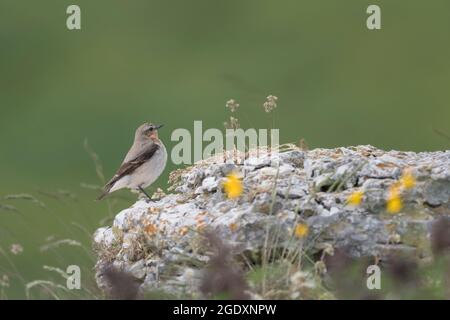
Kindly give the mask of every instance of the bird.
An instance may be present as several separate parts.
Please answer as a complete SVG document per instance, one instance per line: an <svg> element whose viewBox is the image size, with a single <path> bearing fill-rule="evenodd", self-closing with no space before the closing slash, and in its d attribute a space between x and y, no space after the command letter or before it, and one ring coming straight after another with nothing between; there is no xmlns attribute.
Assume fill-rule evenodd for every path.
<svg viewBox="0 0 450 320"><path fill-rule="evenodd" d="M130 149L126 155L121 165L115 174L108 183L104 186L103 191L97 199L100 200L104 198L109 194L120 189L127 188L143 193L151 202L151 197L146 193L144 189L156 181L164 170L167 162L167 152L163 143L158 136L158 130L164 125L158 125L147 122L138 127L135 133L134 141Z"/></svg>

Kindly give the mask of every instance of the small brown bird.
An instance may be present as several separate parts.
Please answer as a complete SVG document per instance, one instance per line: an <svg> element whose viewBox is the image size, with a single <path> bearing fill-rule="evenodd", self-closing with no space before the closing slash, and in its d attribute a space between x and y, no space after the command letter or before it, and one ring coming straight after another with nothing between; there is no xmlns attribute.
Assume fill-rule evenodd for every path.
<svg viewBox="0 0 450 320"><path fill-rule="evenodd" d="M111 180L104 186L104 192L97 198L100 200L110 193L123 188L127 188L137 190L143 193L150 200L150 196L146 193L144 189L153 183L160 175L164 170L167 160L167 152L165 146L158 137L158 129L164 125L157 125L150 123L144 123L136 129L134 142L118 170Z"/></svg>

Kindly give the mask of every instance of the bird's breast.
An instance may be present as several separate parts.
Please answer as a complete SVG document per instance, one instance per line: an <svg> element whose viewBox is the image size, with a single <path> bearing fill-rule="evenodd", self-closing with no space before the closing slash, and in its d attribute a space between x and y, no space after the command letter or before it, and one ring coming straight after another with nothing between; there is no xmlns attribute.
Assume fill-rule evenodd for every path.
<svg viewBox="0 0 450 320"><path fill-rule="evenodd" d="M144 188L152 184L161 174L164 170L166 165L167 159L167 152L165 146L161 143L160 147L149 160L138 168L132 175L130 183L132 187L136 187L140 186Z"/></svg>

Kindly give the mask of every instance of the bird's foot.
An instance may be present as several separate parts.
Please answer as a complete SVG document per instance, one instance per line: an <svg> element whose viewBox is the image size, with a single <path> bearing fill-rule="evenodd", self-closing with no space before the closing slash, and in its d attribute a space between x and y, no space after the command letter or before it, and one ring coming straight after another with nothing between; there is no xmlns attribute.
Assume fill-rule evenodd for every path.
<svg viewBox="0 0 450 320"><path fill-rule="evenodd" d="M142 198L144 199L146 203L153 203L154 201L154 200L145 196L145 197Z"/></svg>
<svg viewBox="0 0 450 320"><path fill-rule="evenodd" d="M140 199L143 198L147 203L152 202L154 201L151 198L145 191L142 187L137 188L141 191L141 195Z"/></svg>

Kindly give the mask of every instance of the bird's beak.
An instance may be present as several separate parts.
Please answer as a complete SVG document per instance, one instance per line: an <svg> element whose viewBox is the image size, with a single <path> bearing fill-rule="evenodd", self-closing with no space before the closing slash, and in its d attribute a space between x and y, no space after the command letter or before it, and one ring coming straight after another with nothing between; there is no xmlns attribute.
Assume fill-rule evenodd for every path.
<svg viewBox="0 0 450 320"><path fill-rule="evenodd" d="M162 124L160 125L155 125L155 128L158 129L159 129L165 125Z"/></svg>

